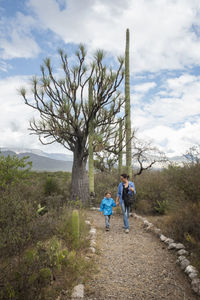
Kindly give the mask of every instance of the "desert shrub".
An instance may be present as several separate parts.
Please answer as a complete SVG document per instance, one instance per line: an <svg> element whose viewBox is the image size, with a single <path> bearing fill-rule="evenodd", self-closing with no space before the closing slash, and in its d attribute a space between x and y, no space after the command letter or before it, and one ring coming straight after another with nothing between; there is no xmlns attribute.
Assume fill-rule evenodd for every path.
<svg viewBox="0 0 200 300"><path fill-rule="evenodd" d="M23 199L23 197L17 192L17 188L10 191L10 192L2 194L0 198L0 253L5 255L5 254L9 255L21 252L30 240L31 239L30 232L31 223L36 216L36 213L32 204Z"/></svg>
<svg viewBox="0 0 200 300"><path fill-rule="evenodd" d="M196 266L197 266L200 272L200 221L199 223L200 217L200 203L196 203L189 202L183 204L185 205L180 204L178 209L172 212L165 218L159 221L157 225L160 227L165 234L173 238L177 241L182 243L187 246L187 247L193 254L191 258Z"/></svg>
<svg viewBox="0 0 200 300"><path fill-rule="evenodd" d="M181 191L183 195L184 193L184 199L182 200L191 201L195 203L196 203L200 201L200 187L199 183L200 173L200 164L192 165L194 164L187 164L183 167L179 167L171 166L166 170L165 169L166 176L167 174L169 184L175 187L177 191Z"/></svg>
<svg viewBox="0 0 200 300"><path fill-rule="evenodd" d="M81 275L82 276L87 263L73 250L69 251L59 238L53 236L51 239L46 242L40 242L33 248L28 249L21 258L19 263L15 265L15 268L12 274L7 275L0 293L0 299L14 299L18 300L25 299L29 300L36 299L46 299L47 291L51 290L51 298L53 293L55 293L54 289L59 291L60 280L63 276L65 279L65 289L70 289L73 281L77 282ZM51 282L55 284L50 286ZM53 298L56 299L56 293Z"/></svg>
<svg viewBox="0 0 200 300"><path fill-rule="evenodd" d="M60 190L59 189L58 183L56 179L49 176L48 176L45 181L44 186L44 192L45 196L49 196L53 194L59 194Z"/></svg>
<svg viewBox="0 0 200 300"><path fill-rule="evenodd" d="M143 213L151 214L157 212L161 212L161 210L157 209L155 209L159 206L159 202L161 207L162 205L166 199L167 195L170 191L167 191L167 187L165 178L160 171L151 171L144 173L141 175L136 177L135 183L137 195L136 200L135 207L138 212Z"/></svg>
<svg viewBox="0 0 200 300"><path fill-rule="evenodd" d="M159 201L157 200L156 206L154 208L156 211L157 212L162 215L166 214L168 210L169 206L169 202L167 200Z"/></svg>
<svg viewBox="0 0 200 300"><path fill-rule="evenodd" d="M1 271L0 282L1 288L0 295L0 299L13 299L17 300L25 299L29 300L36 299L55 299L63 288L70 291L74 285L84 278L86 272L91 269L91 263L85 260L84 255L82 257L81 253L87 251L89 244L87 237L89 229L88 225L85 222L84 213L80 212L80 227L79 242L78 244L73 242L78 237L73 235L72 211L66 208L54 219L51 235L47 236L29 247L18 255L9 268L5 268L5 264L1 263ZM39 218L40 220L47 219L48 214ZM72 238L69 237L71 233Z"/></svg>
<svg viewBox="0 0 200 300"><path fill-rule="evenodd" d="M16 156L9 156L11 155L6 156L0 155L0 185L1 189L5 189L11 185L16 183L20 181L20 180L24 180L26 179L28 174L31 167L31 162L25 162L28 157L24 157L20 159Z"/></svg>
<svg viewBox="0 0 200 300"><path fill-rule="evenodd" d="M156 210L158 214L167 214L155 225L158 225L166 235L173 237L177 241L184 243L192 251L193 255L191 258L196 266L200 269L200 221L200 187L199 183L200 173L200 164L187 164L181 167L179 166L169 166L168 168L161 171L155 171L143 173L141 176L136 177L136 188L137 192L136 209L141 213L154 214Z"/></svg>

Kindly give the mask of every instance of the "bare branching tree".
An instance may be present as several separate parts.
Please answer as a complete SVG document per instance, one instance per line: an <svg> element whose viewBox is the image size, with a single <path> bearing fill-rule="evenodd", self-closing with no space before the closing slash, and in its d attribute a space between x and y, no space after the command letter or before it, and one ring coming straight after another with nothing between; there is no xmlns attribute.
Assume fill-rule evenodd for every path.
<svg viewBox="0 0 200 300"><path fill-rule="evenodd" d="M134 168L134 176L136 176L140 175L143 171L150 169L153 165L160 163L166 163L168 160L164 153L157 148L158 147L153 146L151 142L146 142L136 139L134 139L132 148L133 150L133 159L135 167Z"/></svg>
<svg viewBox="0 0 200 300"><path fill-rule="evenodd" d="M199 145L195 145L190 148L189 149L184 155L184 156L190 164L200 164L200 145L198 144Z"/></svg>
<svg viewBox="0 0 200 300"><path fill-rule="evenodd" d="M114 133L114 127L117 129L118 118L116 117L125 100L120 96L119 88L124 76L124 68L123 70L124 59L119 56L117 71L107 67L104 61L105 52L98 50L95 54L91 62L86 63L88 60L84 46L81 44L75 54L76 63L70 64L67 54L62 50L59 51L63 75L61 79L58 79L54 72L49 58L45 59L44 63L41 67L41 78L34 77L32 81L32 97L30 98L23 87L20 91L26 104L40 113L40 120L34 120L30 122L30 130L39 137L42 144L51 144L57 142L61 144L67 149L73 152L74 158L72 172L71 196L74 200L77 197L87 204L88 199L88 175L86 171L86 163L88 156L88 144L89 124L91 119L93 119L94 129L94 147L96 152L101 150L99 145L110 147L108 140L111 140ZM93 91L93 107L89 109L88 96L88 85L90 79L92 81Z"/></svg>

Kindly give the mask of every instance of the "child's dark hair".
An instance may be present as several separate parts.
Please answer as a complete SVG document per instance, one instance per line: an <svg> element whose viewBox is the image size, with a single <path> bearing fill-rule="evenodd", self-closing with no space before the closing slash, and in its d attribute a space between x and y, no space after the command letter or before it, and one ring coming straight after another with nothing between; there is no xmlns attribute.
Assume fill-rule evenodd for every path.
<svg viewBox="0 0 200 300"><path fill-rule="evenodd" d="M110 191L106 191L105 193L105 197L108 193L109 194L111 195L111 192Z"/></svg>
<svg viewBox="0 0 200 300"><path fill-rule="evenodd" d="M120 176L126 179L129 179L129 175L128 175L125 173L121 174Z"/></svg>

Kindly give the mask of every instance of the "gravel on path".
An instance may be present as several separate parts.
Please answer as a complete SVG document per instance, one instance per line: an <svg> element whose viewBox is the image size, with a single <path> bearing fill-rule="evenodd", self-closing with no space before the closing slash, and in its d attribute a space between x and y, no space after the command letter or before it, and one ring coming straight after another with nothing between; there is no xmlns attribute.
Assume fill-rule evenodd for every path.
<svg viewBox="0 0 200 300"><path fill-rule="evenodd" d="M130 230L129 234L124 233L122 216L115 215L111 217L111 227L110 231L105 231L105 222L104 217L97 212L88 212L88 217L97 230L97 244L99 248L99 255L94 256L98 267L98 271L94 278L87 283L85 289L85 295L84 299L91 300L100 299L104 300L109 299L125 300L129 299L142 300L158 299L177 300L195 300L199 298L192 290L188 280L186 276L176 264L176 255L172 252L168 251L166 246L161 243L158 238L152 234L147 232L143 229L142 222L131 217L130 220Z"/></svg>

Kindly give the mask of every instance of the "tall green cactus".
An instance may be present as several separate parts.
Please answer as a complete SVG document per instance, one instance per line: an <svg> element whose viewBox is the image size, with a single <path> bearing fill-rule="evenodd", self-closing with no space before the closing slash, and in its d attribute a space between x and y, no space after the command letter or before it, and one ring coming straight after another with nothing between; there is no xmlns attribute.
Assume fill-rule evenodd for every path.
<svg viewBox="0 0 200 300"><path fill-rule="evenodd" d="M120 151L118 155L118 170L119 176L122 172L122 120L120 117L119 128L119 151Z"/></svg>
<svg viewBox="0 0 200 300"><path fill-rule="evenodd" d="M89 152L89 190L90 196L94 196L94 168L93 151L93 145L94 133L94 129L93 118L91 118L89 122L89 138L88 136L89 142L88 140L89 146L88 148ZM88 90L89 98L89 112L90 114L93 106L93 88L91 78L89 81L89 92Z"/></svg>
<svg viewBox="0 0 200 300"><path fill-rule="evenodd" d="M131 179L132 175L132 161L131 132L131 120L130 97L130 80L129 61L129 29L127 29L126 32L126 39L125 58L125 113L126 117L125 120L126 140L126 167L127 173Z"/></svg>
<svg viewBox="0 0 200 300"><path fill-rule="evenodd" d="M73 210L72 215L72 232L73 242L73 246L76 247L79 245L79 211L77 210Z"/></svg>

